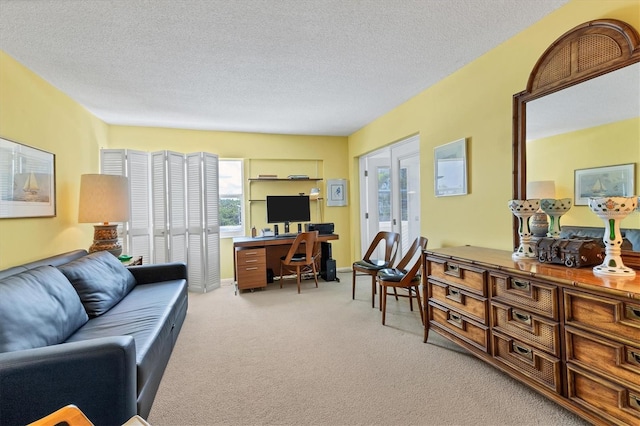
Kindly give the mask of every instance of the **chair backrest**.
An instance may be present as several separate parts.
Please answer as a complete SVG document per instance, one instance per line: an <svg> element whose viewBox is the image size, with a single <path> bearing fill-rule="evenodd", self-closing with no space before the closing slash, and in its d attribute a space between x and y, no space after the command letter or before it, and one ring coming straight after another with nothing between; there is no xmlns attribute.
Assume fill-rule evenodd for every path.
<svg viewBox="0 0 640 426"><path fill-rule="evenodd" d="M305 260L305 264L311 264L315 260L315 256L314 249L316 246L317 238L318 240L319 231L311 231L309 232L303 232L298 234L296 238L292 244L286 257L284 260L285 264L289 264L294 256L299 250L299 246L304 243Z"/></svg>
<svg viewBox="0 0 640 426"><path fill-rule="evenodd" d="M418 255L419 263L421 263L422 251L427 248L428 240L426 237L417 237L414 241L398 264L397 263L396 269L407 270L407 267L415 256ZM415 268L415 263L414 265L411 269Z"/></svg>
<svg viewBox="0 0 640 426"><path fill-rule="evenodd" d="M370 260L372 255L382 242L384 245L385 251L384 260L391 266L395 260L400 242L400 234L395 232L383 231L379 231L374 238L363 258L365 260Z"/></svg>

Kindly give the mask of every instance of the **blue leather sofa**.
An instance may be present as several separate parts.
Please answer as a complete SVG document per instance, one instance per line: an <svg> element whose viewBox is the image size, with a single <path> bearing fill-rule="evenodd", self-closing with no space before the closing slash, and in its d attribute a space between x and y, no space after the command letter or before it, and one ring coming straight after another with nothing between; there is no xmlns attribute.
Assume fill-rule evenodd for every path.
<svg viewBox="0 0 640 426"><path fill-rule="evenodd" d="M68 404L76 404L96 425L120 425L136 414L147 417L187 312L187 269L182 263L137 266L126 268L112 255L106 252L88 254L82 249L0 271L0 426L23 425L34 421Z"/></svg>

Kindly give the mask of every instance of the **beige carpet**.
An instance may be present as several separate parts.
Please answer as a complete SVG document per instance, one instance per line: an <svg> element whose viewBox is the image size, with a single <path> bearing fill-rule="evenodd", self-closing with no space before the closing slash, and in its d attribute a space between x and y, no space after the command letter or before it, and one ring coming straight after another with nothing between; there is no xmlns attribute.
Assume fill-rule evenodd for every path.
<svg viewBox="0 0 640 426"><path fill-rule="evenodd" d="M206 294L190 294L188 315L148 419L153 426L170 425L580 425L586 424L569 412L456 347L433 332L427 344L422 343L423 332L418 312L409 312L407 299L389 300L387 326L381 326L380 310L371 308L367 278L357 287L356 300L352 300L350 274L340 273L341 283L319 281L319 289L314 288L313 281L304 281L301 295L296 294L295 281L288 281L284 289L273 283L265 290L234 295L234 287L226 286Z"/></svg>

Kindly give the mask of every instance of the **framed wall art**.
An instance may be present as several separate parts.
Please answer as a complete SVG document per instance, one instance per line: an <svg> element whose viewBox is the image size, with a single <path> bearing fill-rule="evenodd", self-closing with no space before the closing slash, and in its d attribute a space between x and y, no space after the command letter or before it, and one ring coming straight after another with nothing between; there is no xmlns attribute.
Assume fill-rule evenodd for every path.
<svg viewBox="0 0 640 426"><path fill-rule="evenodd" d="M574 205L588 205L588 198L593 197L620 196L628 197L634 195L635 171L635 163L583 169L578 169L574 171L574 196L575 200Z"/></svg>
<svg viewBox="0 0 640 426"><path fill-rule="evenodd" d="M434 148L435 194L436 197L461 195L467 194L467 174L466 137Z"/></svg>
<svg viewBox="0 0 640 426"><path fill-rule="evenodd" d="M0 218L52 217L56 216L55 173L55 155L47 152L5 139L0 138Z"/></svg>
<svg viewBox="0 0 640 426"><path fill-rule="evenodd" d="M347 206L347 179L328 179L327 182L327 206Z"/></svg>

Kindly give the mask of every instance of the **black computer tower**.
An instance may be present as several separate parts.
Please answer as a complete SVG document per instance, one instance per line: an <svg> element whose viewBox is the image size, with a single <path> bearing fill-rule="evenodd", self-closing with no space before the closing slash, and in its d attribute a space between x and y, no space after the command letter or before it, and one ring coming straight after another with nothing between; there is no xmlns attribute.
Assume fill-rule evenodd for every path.
<svg viewBox="0 0 640 426"><path fill-rule="evenodd" d="M332 248L331 243L327 242L321 242L321 250L320 273L321 277L326 281L336 281L336 263L334 259L332 259Z"/></svg>

